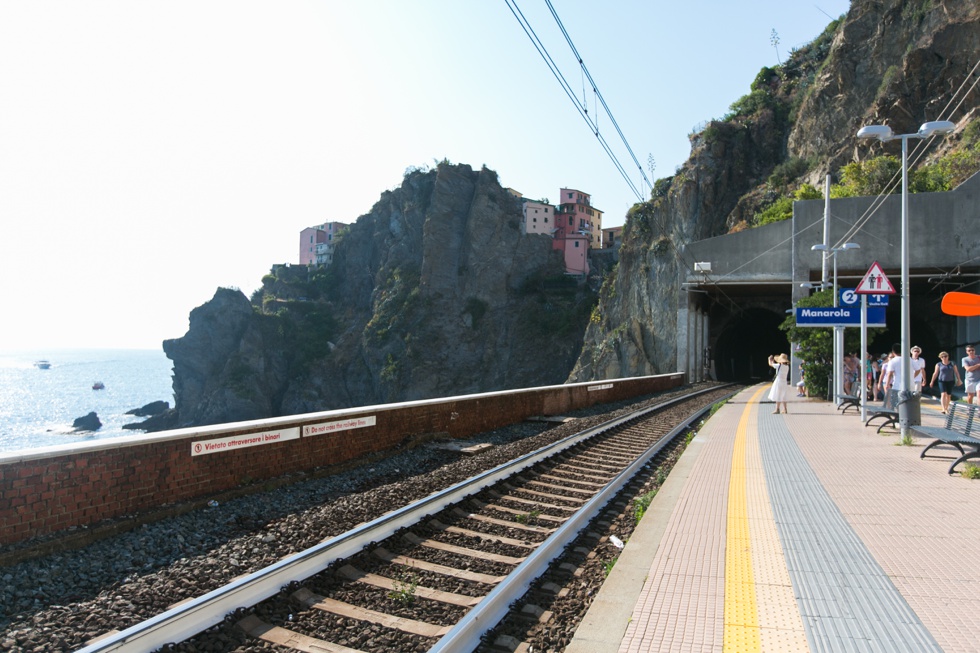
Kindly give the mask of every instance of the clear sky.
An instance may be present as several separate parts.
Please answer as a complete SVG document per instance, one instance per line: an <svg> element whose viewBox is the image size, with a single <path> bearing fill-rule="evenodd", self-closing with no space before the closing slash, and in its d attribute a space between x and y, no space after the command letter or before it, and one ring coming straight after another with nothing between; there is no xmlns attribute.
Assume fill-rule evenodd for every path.
<svg viewBox="0 0 980 653"><path fill-rule="evenodd" d="M322 0L318 2L33 0L0 3L0 264L6 292L0 319L0 349L78 347L159 348L162 340L184 335L190 310L208 300L219 286L239 287L249 295L274 263L298 262L300 229L327 221L352 222L401 181L406 168L447 160L497 170L501 183L534 198L557 200L560 186L589 192L607 227L620 225L636 198L542 60L504 0ZM849 0L756 0L620 1L552 0L556 11L650 180L671 174L689 155L688 134L703 121L724 115L732 101L746 93L759 68L785 59L791 48L807 43L850 6ZM519 0L518 5L581 100L586 81L543 0ZM604 114L598 114L599 128L639 188L640 173ZM590 114L596 115L593 91L584 90ZM647 167L650 154L657 162L652 177Z"/></svg>

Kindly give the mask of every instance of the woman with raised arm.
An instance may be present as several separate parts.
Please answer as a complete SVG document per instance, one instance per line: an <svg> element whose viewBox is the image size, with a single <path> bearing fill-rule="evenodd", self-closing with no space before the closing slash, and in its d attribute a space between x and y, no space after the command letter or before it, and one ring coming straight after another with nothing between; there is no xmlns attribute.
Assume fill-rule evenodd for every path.
<svg viewBox="0 0 980 653"><path fill-rule="evenodd" d="M788 413L787 404L787 397L789 382L789 360L786 354L784 353L777 356L770 355L768 358L768 364L775 369L775 376L769 394L769 399L776 404L776 409L772 413L779 414L781 405L784 414Z"/></svg>

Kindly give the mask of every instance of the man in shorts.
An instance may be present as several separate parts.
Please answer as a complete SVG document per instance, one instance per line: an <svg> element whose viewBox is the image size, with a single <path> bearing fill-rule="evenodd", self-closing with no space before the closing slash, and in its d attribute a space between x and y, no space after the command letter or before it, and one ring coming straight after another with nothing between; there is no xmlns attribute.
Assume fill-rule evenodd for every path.
<svg viewBox="0 0 980 653"><path fill-rule="evenodd" d="M975 345L967 345L966 350L966 356L962 359L961 364L965 372L964 380L965 384L966 399L967 403L974 403L974 396L978 394L978 383L980 383L980 358L976 354ZM977 403L980 404L980 396L977 396Z"/></svg>

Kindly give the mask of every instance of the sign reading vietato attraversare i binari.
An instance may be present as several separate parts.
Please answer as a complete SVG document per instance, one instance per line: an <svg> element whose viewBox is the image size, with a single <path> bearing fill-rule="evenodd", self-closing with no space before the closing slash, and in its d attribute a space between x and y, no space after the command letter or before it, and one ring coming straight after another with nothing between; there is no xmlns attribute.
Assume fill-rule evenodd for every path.
<svg viewBox="0 0 980 653"><path fill-rule="evenodd" d="M300 438L300 432L298 427L280 430L232 436L211 440L192 442L192 456L209 454L280 442Z"/></svg>

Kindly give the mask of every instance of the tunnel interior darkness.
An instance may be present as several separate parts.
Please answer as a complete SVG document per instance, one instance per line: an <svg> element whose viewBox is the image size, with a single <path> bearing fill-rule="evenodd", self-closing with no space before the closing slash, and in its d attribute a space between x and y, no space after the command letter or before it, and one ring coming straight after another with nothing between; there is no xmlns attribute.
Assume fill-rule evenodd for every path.
<svg viewBox="0 0 980 653"><path fill-rule="evenodd" d="M761 308L750 308L736 316L732 316L717 339L713 356L717 379L721 381L749 381L769 378L767 359L770 354L790 353L790 345L785 334L778 328L786 316Z"/></svg>

